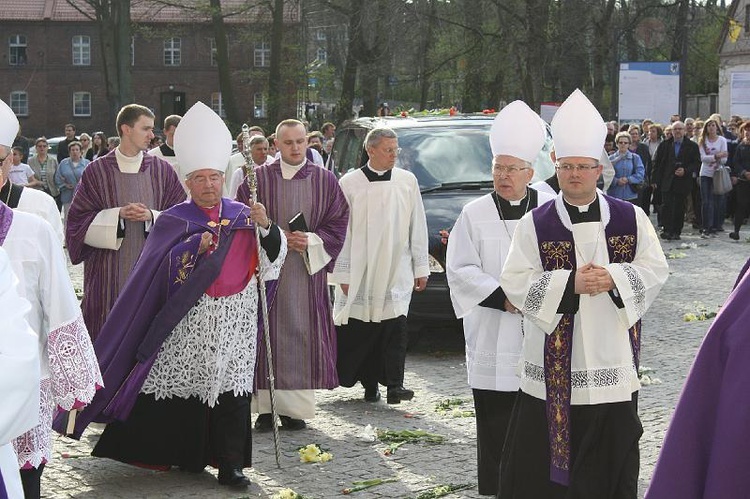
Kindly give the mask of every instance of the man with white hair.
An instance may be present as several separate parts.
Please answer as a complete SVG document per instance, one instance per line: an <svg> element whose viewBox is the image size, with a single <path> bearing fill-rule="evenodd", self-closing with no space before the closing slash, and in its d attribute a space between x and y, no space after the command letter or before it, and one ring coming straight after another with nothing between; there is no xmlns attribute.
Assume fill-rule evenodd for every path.
<svg viewBox="0 0 750 499"><path fill-rule="evenodd" d="M498 113L490 130L490 143L493 155L492 167L494 191L465 205L451 232L447 247L446 270L455 315L463 320L468 376L468 380L473 392L477 429L478 487L480 495L495 495L497 491L501 452L519 385L517 370L523 338L520 313L508 300L499 279L519 219L535 208L552 199L553 195L531 189L528 185L534 174L532 164L545 143L546 131L542 119L521 100L509 104Z"/></svg>
<svg viewBox="0 0 750 499"><path fill-rule="evenodd" d="M637 414L638 368L641 337L641 320L668 276L668 266L652 224L639 207L598 193L595 185L603 167L598 162L606 129L599 112L578 89L559 108L551 124L558 161L556 165L561 191L555 200L532 211L520 220L499 282L510 303L522 312L524 337L520 369L520 391L512 415L502 457L498 498L574 497L580 499L637 497L639 462L638 441L643 430Z"/></svg>
<svg viewBox="0 0 750 499"><path fill-rule="evenodd" d="M379 384L387 385L387 403L394 404L413 399L414 391L404 388L404 374L407 343L407 315L413 291L424 292L429 274L427 224L417 178L406 170L394 168L399 152L397 134L389 128L375 128L366 135L364 146L370 160L361 168L345 175L339 182L349 205L351 215L344 244L328 283L335 284L334 321L337 326L338 351L337 368L340 385L350 387L359 381L365 389L365 401L374 402L380 399Z"/></svg>
<svg viewBox="0 0 750 499"><path fill-rule="evenodd" d="M243 488L251 484L241 470L251 464L252 445L249 412L255 370L259 303L257 279L276 280L286 254L285 238L277 226L270 221L262 204L256 202L251 208L223 197L224 171L231 152L231 134L219 116L200 101L185 114L175 135L175 153L191 199L164 211L156 221L142 253L96 342L106 386L76 421L74 437L78 438L90 421L109 422L92 454L163 470L175 465L189 472L201 472L210 462L219 466L218 480L221 485ZM255 225L261 233L260 247L256 244Z"/></svg>

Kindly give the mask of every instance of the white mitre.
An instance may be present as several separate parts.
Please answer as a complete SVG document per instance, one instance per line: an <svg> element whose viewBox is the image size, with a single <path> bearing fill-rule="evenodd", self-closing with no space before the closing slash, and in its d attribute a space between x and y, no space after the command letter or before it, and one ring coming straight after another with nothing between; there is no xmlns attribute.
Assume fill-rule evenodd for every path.
<svg viewBox="0 0 750 499"><path fill-rule="evenodd" d="M491 150L494 157L500 155L509 155L533 164L546 141L546 128L540 117L522 101L516 100L504 107L496 116L491 127L489 137Z"/></svg>
<svg viewBox="0 0 750 499"><path fill-rule="evenodd" d="M607 128L600 114L591 102L580 90L576 89L564 102L554 115L551 124L552 135L557 159L569 157L585 157L600 160L602 156L602 150L607 132Z"/></svg>
<svg viewBox="0 0 750 499"><path fill-rule="evenodd" d="M0 100L0 145L11 147L18 133L20 126L19 122L15 114L9 106L4 101Z"/></svg>
<svg viewBox="0 0 750 499"><path fill-rule="evenodd" d="M215 169L223 174L226 169L232 149L232 136L224 121L209 107L198 100L183 116L175 132L174 139L174 149L178 164L180 178L186 178L190 173L204 169Z"/></svg>

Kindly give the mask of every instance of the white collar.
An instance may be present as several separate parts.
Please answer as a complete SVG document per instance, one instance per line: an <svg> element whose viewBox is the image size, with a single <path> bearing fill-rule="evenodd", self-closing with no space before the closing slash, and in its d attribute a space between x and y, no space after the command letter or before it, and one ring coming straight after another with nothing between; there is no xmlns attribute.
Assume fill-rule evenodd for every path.
<svg viewBox="0 0 750 499"><path fill-rule="evenodd" d="M371 166L369 160L366 164L366 167L371 171L374 173L379 176L382 176L388 172L390 170L384 170L382 171L373 169Z"/></svg>
<svg viewBox="0 0 750 499"><path fill-rule="evenodd" d="M138 173L143 159L143 151L139 151L137 155L132 157L126 155L121 152L119 147L115 148L115 153L118 167L122 173Z"/></svg>
<svg viewBox="0 0 750 499"><path fill-rule="evenodd" d="M573 231L573 225L566 209L562 191L561 190L555 199L555 207L558 215L563 224L568 230ZM586 210L580 210L586 212L593 202L598 200L600 208L602 226L606 227L610 220L610 211L608 203L599 189L597 189L595 200L586 205Z"/></svg>

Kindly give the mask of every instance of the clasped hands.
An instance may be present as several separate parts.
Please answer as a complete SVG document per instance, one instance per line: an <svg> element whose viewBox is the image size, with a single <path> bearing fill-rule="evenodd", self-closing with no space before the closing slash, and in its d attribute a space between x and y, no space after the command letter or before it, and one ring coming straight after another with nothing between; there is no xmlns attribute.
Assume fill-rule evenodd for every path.
<svg viewBox="0 0 750 499"><path fill-rule="evenodd" d="M119 217L125 220L136 222L145 222L152 221L153 217L151 210L143 203L129 203L119 209Z"/></svg>
<svg viewBox="0 0 750 499"><path fill-rule="evenodd" d="M575 294L587 294L594 296L600 293L607 292L615 288L615 284L608 270L603 267L590 263L576 269L575 280Z"/></svg>

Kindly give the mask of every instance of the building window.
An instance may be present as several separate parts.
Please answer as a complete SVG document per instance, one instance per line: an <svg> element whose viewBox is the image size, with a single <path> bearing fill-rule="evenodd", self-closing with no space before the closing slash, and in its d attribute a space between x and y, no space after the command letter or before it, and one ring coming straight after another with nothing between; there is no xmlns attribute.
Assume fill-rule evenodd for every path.
<svg viewBox="0 0 750 499"><path fill-rule="evenodd" d="M325 30L321 29L318 29L316 32L316 39L319 41L325 41L327 38Z"/></svg>
<svg viewBox="0 0 750 499"><path fill-rule="evenodd" d="M269 42L256 42L254 52L254 67L269 67L270 65L271 46Z"/></svg>
<svg viewBox="0 0 750 499"><path fill-rule="evenodd" d="M215 92L211 94L211 107L213 111L217 113L221 117L225 119L226 115L223 104L222 96L221 92Z"/></svg>
<svg viewBox="0 0 750 499"><path fill-rule="evenodd" d="M166 39L164 42L164 65L169 66L181 66L181 38L176 37L174 38Z"/></svg>
<svg viewBox="0 0 750 499"><path fill-rule="evenodd" d="M24 91L13 91L10 95L10 106L13 112L18 116L28 116L29 113L28 108L28 93Z"/></svg>
<svg viewBox="0 0 750 499"><path fill-rule="evenodd" d="M135 37L133 36L131 37L130 50L130 60L131 66L135 66Z"/></svg>
<svg viewBox="0 0 750 499"><path fill-rule="evenodd" d="M745 33L750 33L750 5L746 5L745 8L745 16L744 29Z"/></svg>
<svg viewBox="0 0 750 499"><path fill-rule="evenodd" d="M89 36L77 35L72 38L72 43L73 65L78 66L87 66L91 65L91 45Z"/></svg>
<svg viewBox="0 0 750 499"><path fill-rule="evenodd" d="M87 117L91 116L91 94L88 92L73 92L73 115L77 117Z"/></svg>
<svg viewBox="0 0 750 499"><path fill-rule="evenodd" d="M27 45L27 41L25 35L11 35L9 38L9 65L23 65L27 63L27 57L26 53Z"/></svg>
<svg viewBox="0 0 750 499"><path fill-rule="evenodd" d="M217 60L217 49L216 42L215 38L211 38L209 39L210 49L210 62L211 66L216 66L218 65Z"/></svg>
<svg viewBox="0 0 750 499"><path fill-rule="evenodd" d="M318 48L317 51L317 60L322 63L326 63L327 61L327 52L325 48Z"/></svg>
<svg viewBox="0 0 750 499"><path fill-rule="evenodd" d="M264 95L261 93L255 93L254 96L254 118L266 118L266 105Z"/></svg>

